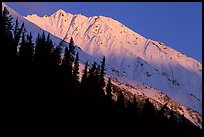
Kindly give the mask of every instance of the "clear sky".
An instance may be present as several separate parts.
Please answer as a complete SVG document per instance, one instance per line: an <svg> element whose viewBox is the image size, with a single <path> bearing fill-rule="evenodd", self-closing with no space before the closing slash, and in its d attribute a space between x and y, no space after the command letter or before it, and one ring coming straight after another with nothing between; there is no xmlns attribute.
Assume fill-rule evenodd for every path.
<svg viewBox="0 0 204 137"><path fill-rule="evenodd" d="M201 62L202 60L202 2L4 2L9 6L21 15L25 16L29 14L36 14L40 16L50 15L57 11L58 9L62 9L67 12L74 14L82 14L88 17L98 15L107 16L117 20L122 23L129 28L143 36L147 38L165 43L166 45L175 49Z"/></svg>

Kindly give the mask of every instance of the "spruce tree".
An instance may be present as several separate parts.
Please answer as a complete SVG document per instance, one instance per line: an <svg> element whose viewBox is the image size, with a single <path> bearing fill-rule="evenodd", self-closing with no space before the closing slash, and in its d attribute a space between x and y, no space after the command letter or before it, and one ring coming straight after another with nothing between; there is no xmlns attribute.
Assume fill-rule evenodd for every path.
<svg viewBox="0 0 204 137"><path fill-rule="evenodd" d="M132 103L129 98L127 104L127 110L129 116L132 112Z"/></svg>
<svg viewBox="0 0 204 137"><path fill-rule="evenodd" d="M26 52L26 48L27 46L25 36L25 32L23 32L22 35L20 46L19 51L19 55L20 61L24 64L26 59L26 55L25 57Z"/></svg>
<svg viewBox="0 0 204 137"><path fill-rule="evenodd" d="M71 83L72 79L72 67L74 60L75 51L75 47L74 42L72 37L69 44L69 46L65 48L64 55L61 66L62 66L62 70L65 74L65 77L67 77Z"/></svg>
<svg viewBox="0 0 204 137"><path fill-rule="evenodd" d="M26 36L25 32L26 34L25 30L22 34L22 35L19 51L19 56L21 63L23 63L25 65L31 65L33 57L33 45L34 45L32 41L32 36L31 32L30 34Z"/></svg>
<svg viewBox="0 0 204 137"><path fill-rule="evenodd" d="M34 44L32 39L33 37L31 33L31 31L27 38L28 46L28 61L31 62L32 62L33 58L34 50Z"/></svg>
<svg viewBox="0 0 204 137"><path fill-rule="evenodd" d="M72 64L74 61L75 50L75 46L73 38L71 37L69 44L69 54L70 52L69 59Z"/></svg>
<svg viewBox="0 0 204 137"><path fill-rule="evenodd" d="M104 56L101 62L101 66L100 77L100 82L101 88L104 88L105 86L105 82L104 78L105 74L105 58Z"/></svg>
<svg viewBox="0 0 204 137"><path fill-rule="evenodd" d="M1 20L2 26L2 33L3 35L2 36L9 39L12 38L12 32L13 28L12 21L13 17L10 15L8 14L10 14L6 7L4 7L2 14L2 22ZM6 40L5 38L4 40ZM6 42L8 42L7 40Z"/></svg>
<svg viewBox="0 0 204 137"><path fill-rule="evenodd" d="M147 124L148 122L148 127L146 127L151 129L155 124L154 125L155 121L155 115L156 117L154 107L152 103L150 102L148 98L145 100L144 108L143 109L143 113L144 123L146 123Z"/></svg>
<svg viewBox="0 0 204 137"><path fill-rule="evenodd" d="M74 63L73 74L73 82L75 86L76 89L79 85L79 58L78 53L77 51L76 58Z"/></svg>
<svg viewBox="0 0 204 137"><path fill-rule="evenodd" d="M54 46L53 47L53 43L51 39L50 38L50 32L47 36L46 45L47 47L46 48L49 55L50 55Z"/></svg>
<svg viewBox="0 0 204 137"><path fill-rule="evenodd" d="M47 36L47 38L45 46L45 51L46 59L47 67L49 68L53 68L51 67L52 63L52 52L54 47L53 44L52 40L50 38L50 32Z"/></svg>
<svg viewBox="0 0 204 137"><path fill-rule="evenodd" d="M138 106L137 105L136 96L134 93L133 102L134 107Z"/></svg>
<svg viewBox="0 0 204 137"><path fill-rule="evenodd" d="M112 89L111 79L109 77L108 82L106 87L106 91L107 95L105 96L107 96L107 100L109 103L112 102L112 91L111 87Z"/></svg>
<svg viewBox="0 0 204 137"><path fill-rule="evenodd" d="M49 33L46 40L45 32L43 30L41 37L39 33L36 40L35 53L35 60L37 64L41 66L44 70L48 70L50 68L52 57L51 57L53 46L52 40L50 40L50 38Z"/></svg>
<svg viewBox="0 0 204 137"><path fill-rule="evenodd" d="M17 47L19 43L19 41L21 37L22 32L25 31L24 23L23 22L20 29L18 19L17 17L15 26L14 31L14 51L17 51ZM17 54L16 52L15 54Z"/></svg>
<svg viewBox="0 0 204 137"><path fill-rule="evenodd" d="M112 98L113 94L112 96L112 87L111 80L109 77L108 82L106 86L106 96L105 100L106 102L107 108L109 112L113 109Z"/></svg>
<svg viewBox="0 0 204 137"><path fill-rule="evenodd" d="M84 71L83 69L83 73L81 81L81 87L84 88L85 88L85 84L87 84L87 80L88 66L88 61L86 61Z"/></svg>
<svg viewBox="0 0 204 137"><path fill-rule="evenodd" d="M148 98L145 100L144 109L143 107L144 114L148 117L152 117L154 113L154 107L152 103L150 102Z"/></svg>
<svg viewBox="0 0 204 137"><path fill-rule="evenodd" d="M36 39L35 46L35 58L34 58L37 63L40 57L40 47L41 49L40 44L40 35L38 32L38 35Z"/></svg>
<svg viewBox="0 0 204 137"><path fill-rule="evenodd" d="M43 31L41 37L41 41L40 41L42 46L46 46L46 38L44 30Z"/></svg>
<svg viewBox="0 0 204 137"><path fill-rule="evenodd" d="M68 49L68 47L66 47L64 52L64 56L62 60L62 65L61 63L63 73L65 73L65 77L69 77L70 78L72 74L72 67L70 62L70 58L68 57L70 57L70 53Z"/></svg>
<svg viewBox="0 0 204 137"><path fill-rule="evenodd" d="M118 96L117 101L116 103L117 107L121 112L125 110L124 100L125 100L124 96L122 92L123 91L120 91Z"/></svg>
<svg viewBox="0 0 204 137"><path fill-rule="evenodd" d="M63 57L61 66L62 74L61 73L62 81L63 89L66 96L72 96L73 81L72 74L72 64L70 60L70 53L68 47L66 47L64 53L64 57Z"/></svg>
<svg viewBox="0 0 204 137"><path fill-rule="evenodd" d="M116 113L117 111L116 116L117 114L116 119L117 117L116 126L121 130L122 130L121 127L117 126L120 125L124 125L125 123L125 114L124 116L125 112L125 108L126 110L124 102L125 104L124 100L125 102L125 100L124 96L122 92L123 91L120 91L118 97L117 96L116 107Z"/></svg>
<svg viewBox="0 0 204 137"><path fill-rule="evenodd" d="M51 60L53 60L53 64L55 69L60 69L58 68L61 63L61 56L62 48L59 46L55 46L57 47L53 48L52 55L53 59Z"/></svg>
<svg viewBox="0 0 204 137"><path fill-rule="evenodd" d="M1 61L2 61L7 64L11 63L10 61L12 60L13 62L12 57L13 55L12 54L13 40L14 42L13 37L13 26L12 21L13 17L10 14L6 7L4 7L2 14L2 22L1 20L2 28L1 32L2 34L2 39L0 47L0 51Z"/></svg>
<svg viewBox="0 0 204 137"><path fill-rule="evenodd" d="M104 90L101 88L100 87L101 87L100 78L100 65L97 65L96 70L94 73L94 78L96 82L96 86L99 88L96 89L100 90Z"/></svg>
<svg viewBox="0 0 204 137"><path fill-rule="evenodd" d="M43 50L42 39L40 34L38 32L38 35L36 39L35 48L35 63L38 65L42 64L43 58L43 53L44 55Z"/></svg>
<svg viewBox="0 0 204 137"><path fill-rule="evenodd" d="M95 79L96 69L96 65L97 65L95 61L92 65L92 66L89 70L88 75L88 79L89 81L88 82L90 87L93 88L94 84L95 86L97 81Z"/></svg>

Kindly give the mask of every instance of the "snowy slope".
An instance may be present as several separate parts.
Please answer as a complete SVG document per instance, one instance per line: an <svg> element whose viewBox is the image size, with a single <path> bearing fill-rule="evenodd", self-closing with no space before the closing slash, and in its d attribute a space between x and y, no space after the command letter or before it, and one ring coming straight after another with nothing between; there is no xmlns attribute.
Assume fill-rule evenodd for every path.
<svg viewBox="0 0 204 137"><path fill-rule="evenodd" d="M50 16L39 17L36 15L31 15L24 18L9 7L7 7L14 19L18 17L20 23L24 22L28 32L32 32L34 41L37 36L37 33L41 33L43 29L52 34L51 37L57 45L60 41L68 33L67 42L72 35L76 44L81 47L76 49L79 53L80 59L80 72L84 67L83 65L87 59L91 64L95 61L100 62L102 56L106 56L107 66L106 74L114 79L114 84L121 87L134 94L141 94L161 104L168 103L171 107L169 108L177 108L177 111L182 111L188 119L192 121L195 125L201 126L202 121L202 117L201 113L202 109L202 87L201 83L202 79L202 65L195 60L184 55L183 54L172 49L159 42L154 41L147 39L132 31L118 22L110 18L98 16L88 18L82 15L73 15L60 10ZM6 6L3 2L2 7ZM95 31L97 29L97 34Z"/></svg>
<svg viewBox="0 0 204 137"><path fill-rule="evenodd" d="M140 83L139 82L136 86L132 86L126 83L121 82L116 79L113 79L112 82L113 85L120 87L120 88L133 94L134 95L136 95L137 99L145 101L144 100L147 98L152 102L155 107L159 110L166 104L168 108L181 115L183 115L190 121L194 124L202 129L202 114L199 113L187 107L181 105L168 96L161 92L153 88Z"/></svg>
<svg viewBox="0 0 204 137"><path fill-rule="evenodd" d="M144 37L134 32L119 22L109 17L99 16L87 17L80 14L70 14L60 9L50 16L46 16L40 17L35 14L29 15L25 18L39 26L41 28L62 39L67 33L67 42L72 37L74 38L75 42L83 51L92 56L97 57L106 56L107 62L107 72L113 76L121 78L125 82L132 84L133 86L140 82L161 91L180 103L201 113L202 111L202 67L201 63L167 46L163 43L144 38Z"/></svg>

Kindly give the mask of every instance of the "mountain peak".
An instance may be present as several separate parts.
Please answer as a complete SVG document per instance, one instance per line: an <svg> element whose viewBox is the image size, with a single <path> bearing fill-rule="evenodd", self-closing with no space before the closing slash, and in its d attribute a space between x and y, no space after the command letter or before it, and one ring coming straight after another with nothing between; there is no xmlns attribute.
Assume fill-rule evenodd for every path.
<svg viewBox="0 0 204 137"><path fill-rule="evenodd" d="M53 15L64 16L66 14L71 14L69 13L68 13L61 9L60 9L53 14Z"/></svg>
<svg viewBox="0 0 204 137"><path fill-rule="evenodd" d="M56 13L66 13L63 9L59 9Z"/></svg>

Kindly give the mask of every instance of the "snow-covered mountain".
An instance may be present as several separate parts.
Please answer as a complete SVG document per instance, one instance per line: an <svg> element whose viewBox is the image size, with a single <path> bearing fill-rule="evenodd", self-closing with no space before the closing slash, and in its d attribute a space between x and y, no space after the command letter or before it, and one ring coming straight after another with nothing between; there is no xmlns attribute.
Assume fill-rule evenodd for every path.
<svg viewBox="0 0 204 137"><path fill-rule="evenodd" d="M107 59L107 67L110 74L115 74L116 77L120 77L128 83L134 85L140 82L159 90L171 97L182 104L200 112L202 111L202 83L202 68L201 63L167 46L163 43L148 39L134 32L119 22L109 17L99 16L87 17L80 14L73 15L60 9L50 16L46 16L40 17L35 14L24 17L28 20L32 22L41 28L62 39L67 33L67 40L69 41L72 36L77 44L82 50L92 56L97 57L105 56Z"/></svg>
<svg viewBox="0 0 204 137"><path fill-rule="evenodd" d="M67 13L63 10L59 10L50 16L46 16L40 17L35 14L23 17L10 8L8 7L9 11L14 18L18 17L20 22L24 22L28 32L32 32L35 38L38 32L42 33L42 30L46 30L46 33L52 33L51 37L56 44L67 35L66 40L68 43L72 36L76 44L80 47L78 50L80 57L81 69L86 60L90 60L90 64L94 61L100 62L100 61L104 55L106 58L106 69L107 76L111 76L115 81L112 83L121 87L135 94L142 94L162 104L169 103L169 106L176 104L179 111L183 114L195 124L201 126L202 120L202 64L199 62L167 46L163 43L151 40L146 38L131 30L127 27L119 22L111 18L102 16L87 17L80 14L75 14ZM171 98L166 99L167 95ZM4 2L2 6L6 6Z"/></svg>

